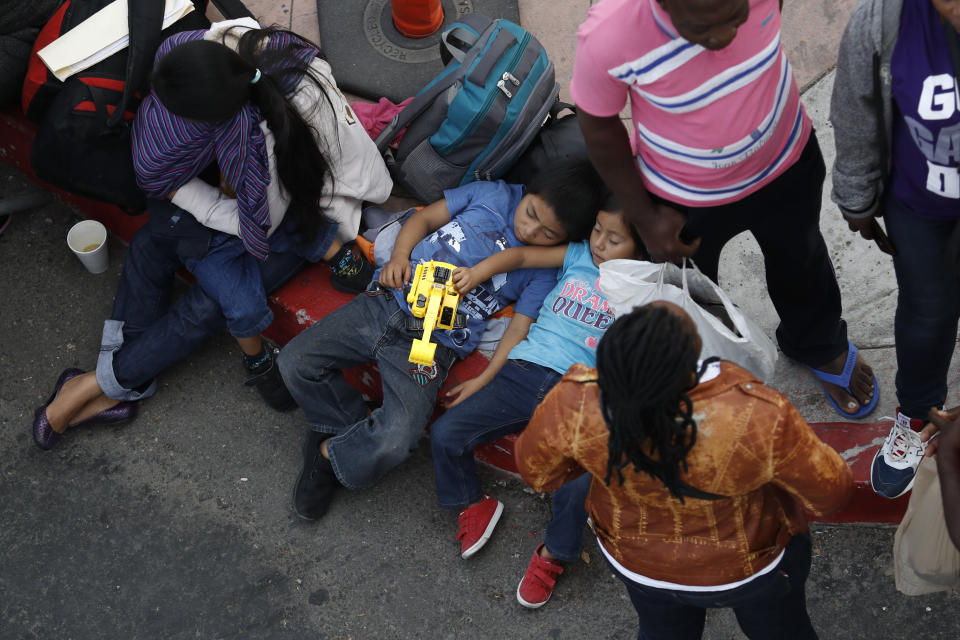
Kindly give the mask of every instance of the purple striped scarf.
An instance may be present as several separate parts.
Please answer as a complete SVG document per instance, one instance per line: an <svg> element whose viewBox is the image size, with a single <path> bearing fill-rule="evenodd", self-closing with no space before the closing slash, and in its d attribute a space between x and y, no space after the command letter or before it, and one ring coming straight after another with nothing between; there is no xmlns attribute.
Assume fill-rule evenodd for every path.
<svg viewBox="0 0 960 640"><path fill-rule="evenodd" d="M249 102L230 120L215 124L185 120L168 111L152 91L141 103L133 123L132 134L133 161L138 184L152 198L164 198L204 170L215 159L224 177L236 193L239 215L240 237L247 252L264 261L269 254L267 234L270 224L267 190L270 180L268 157L264 134L259 125L263 118L258 108ZM295 45L296 58L308 63L318 54L316 49L285 33L273 34L267 46L272 49ZM177 45L202 38L206 31L188 31L176 34L164 41L158 49L155 62ZM283 76L283 89L288 95L297 87L298 77Z"/></svg>

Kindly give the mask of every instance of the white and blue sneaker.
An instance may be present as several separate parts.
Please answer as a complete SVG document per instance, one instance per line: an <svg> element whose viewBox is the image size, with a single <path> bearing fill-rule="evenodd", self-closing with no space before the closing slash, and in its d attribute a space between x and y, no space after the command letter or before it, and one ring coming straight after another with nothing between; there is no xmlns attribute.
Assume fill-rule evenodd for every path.
<svg viewBox="0 0 960 640"><path fill-rule="evenodd" d="M919 432L910 427L922 428L923 420L910 418L898 410L894 425L885 441L874 457L871 468L871 484L876 494L891 499L897 498L909 491L912 487L917 469L923 458L925 446L921 441Z"/></svg>

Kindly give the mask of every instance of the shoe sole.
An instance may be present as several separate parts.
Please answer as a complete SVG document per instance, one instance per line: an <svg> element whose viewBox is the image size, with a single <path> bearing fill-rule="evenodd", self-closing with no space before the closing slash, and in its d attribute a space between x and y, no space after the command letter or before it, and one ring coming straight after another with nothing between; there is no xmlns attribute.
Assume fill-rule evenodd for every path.
<svg viewBox="0 0 960 640"><path fill-rule="evenodd" d="M874 483L873 468L881 454L882 448L878 449L871 464L871 488L873 489L874 493L881 497L888 499L895 499L901 497L912 489L916 476L916 471L907 486L901 491L895 495L886 495L878 490Z"/></svg>
<svg viewBox="0 0 960 640"><path fill-rule="evenodd" d="M339 292L348 294L353 295L358 295L364 293L365 289L356 289L339 283L331 277L330 283L333 288Z"/></svg>
<svg viewBox="0 0 960 640"><path fill-rule="evenodd" d="M523 606L530 609L537 609L545 605L549 601L550 597L549 595L547 599L542 602L538 603L531 603L524 600L520 594L520 588L522 584L523 580L518 584L517 590L516 597L519 603Z"/></svg>
<svg viewBox="0 0 960 640"><path fill-rule="evenodd" d="M496 511L488 524L479 540L466 550L461 553L462 559L468 559L483 547L489 539L503 512L503 503L498 503Z"/></svg>

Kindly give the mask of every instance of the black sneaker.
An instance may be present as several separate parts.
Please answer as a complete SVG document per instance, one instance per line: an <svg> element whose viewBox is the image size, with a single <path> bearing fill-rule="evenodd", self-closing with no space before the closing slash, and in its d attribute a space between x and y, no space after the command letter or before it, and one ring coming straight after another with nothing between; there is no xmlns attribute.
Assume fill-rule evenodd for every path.
<svg viewBox="0 0 960 640"><path fill-rule="evenodd" d="M330 435L317 432L311 429L303 449L304 464L295 484L293 494L293 504L295 512L300 518L311 521L321 518L326 512L336 489L341 486L333 470L332 463L321 454L320 445Z"/></svg>
<svg viewBox="0 0 960 640"><path fill-rule="evenodd" d="M278 411L288 411L297 408L297 404L288 390L280 374L276 361L279 349L273 347L266 350L267 358L253 368L247 368L248 377L244 384L255 387L265 402L272 408Z"/></svg>
<svg viewBox="0 0 960 640"><path fill-rule="evenodd" d="M329 262L332 271L331 284L336 290L347 293L358 294L363 292L372 279L376 269L367 259L353 241L343 245L340 250Z"/></svg>

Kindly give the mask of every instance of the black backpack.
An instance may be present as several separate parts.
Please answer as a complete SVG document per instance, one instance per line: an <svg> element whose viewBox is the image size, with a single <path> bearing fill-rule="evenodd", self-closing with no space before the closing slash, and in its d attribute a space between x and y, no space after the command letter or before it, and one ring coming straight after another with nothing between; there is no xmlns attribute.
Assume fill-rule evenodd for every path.
<svg viewBox="0 0 960 640"><path fill-rule="evenodd" d="M569 158L588 158L586 146L576 115L576 106L558 101L551 108L549 119L529 146L503 178L506 182L527 185L534 176L543 171L549 170L557 161ZM566 109L571 112L561 116L560 113Z"/></svg>
<svg viewBox="0 0 960 640"><path fill-rule="evenodd" d="M43 67L39 76L34 66L29 72L24 94L24 111L39 123L32 150L31 167L41 179L70 192L115 204L133 215L146 210L146 197L137 185L132 160L130 125L140 101L148 89L148 80L156 50L163 39L177 32L210 28L210 23L205 14L207 0L193 0L196 9L162 31L164 0L128 0L130 46L61 83ZM111 0L70 0L41 32L34 53L108 4ZM226 18L253 17L240 0L212 0Z"/></svg>

